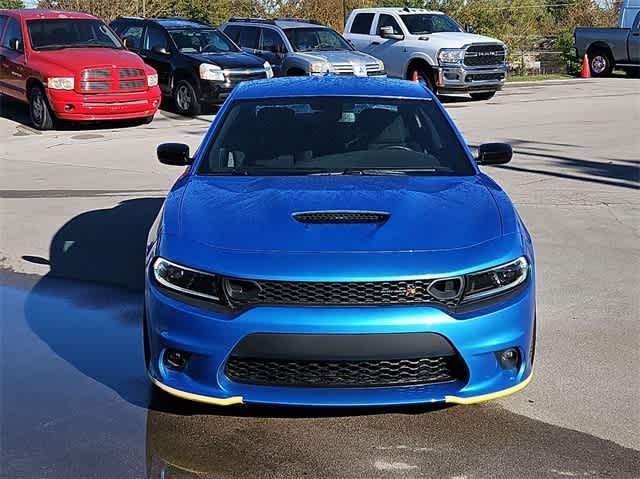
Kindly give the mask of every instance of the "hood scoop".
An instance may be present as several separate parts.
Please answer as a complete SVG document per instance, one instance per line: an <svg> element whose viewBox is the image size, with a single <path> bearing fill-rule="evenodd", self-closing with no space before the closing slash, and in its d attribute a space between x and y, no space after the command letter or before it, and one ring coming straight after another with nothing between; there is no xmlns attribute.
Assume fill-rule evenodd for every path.
<svg viewBox="0 0 640 479"><path fill-rule="evenodd" d="M356 211L312 211L308 212L299 212L292 215L295 220L301 223L310 224L364 224L368 223L379 224L386 222L389 218L390 214L386 212Z"/></svg>

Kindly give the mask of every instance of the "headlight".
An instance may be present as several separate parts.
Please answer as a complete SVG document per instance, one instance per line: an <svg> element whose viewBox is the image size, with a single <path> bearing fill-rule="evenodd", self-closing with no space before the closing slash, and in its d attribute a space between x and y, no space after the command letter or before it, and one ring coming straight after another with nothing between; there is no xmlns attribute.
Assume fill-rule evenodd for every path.
<svg viewBox="0 0 640 479"><path fill-rule="evenodd" d="M219 81L225 81L225 77L223 72L221 68L217 65L205 63L202 63L199 68L199 72L200 78L204 80Z"/></svg>
<svg viewBox="0 0 640 479"><path fill-rule="evenodd" d="M331 64L327 62L320 62L316 63L312 63L310 66L310 73L313 74L319 74L331 72L333 69Z"/></svg>
<svg viewBox="0 0 640 479"><path fill-rule="evenodd" d="M384 71L385 67L384 68L384 63L382 61L378 60L377 64L380 71Z"/></svg>
<svg viewBox="0 0 640 479"><path fill-rule="evenodd" d="M271 78L275 75L274 74L271 64L267 61L265 61L264 65L263 63L264 70L265 68L267 78Z"/></svg>
<svg viewBox="0 0 640 479"><path fill-rule="evenodd" d="M158 75L156 74L151 74L147 76L147 83L148 87L153 87L158 85Z"/></svg>
<svg viewBox="0 0 640 479"><path fill-rule="evenodd" d="M440 64L457 64L461 63L464 58L465 53L465 49L441 49L438 54L438 59Z"/></svg>
<svg viewBox="0 0 640 479"><path fill-rule="evenodd" d="M163 258L158 257L153 264L153 272L155 280L161 285L167 288L184 293L220 302L220 296L217 276L212 274L202 272L183 266L173 263Z"/></svg>
<svg viewBox="0 0 640 479"><path fill-rule="evenodd" d="M465 285L462 302L466 302L480 299L499 294L514 288L522 283L527 279L529 268L529 264L525 257L521 257L511 262L483 271L466 275L465 280Z"/></svg>
<svg viewBox="0 0 640 479"><path fill-rule="evenodd" d="M74 90L74 77L49 77L47 83L48 88L58 90Z"/></svg>

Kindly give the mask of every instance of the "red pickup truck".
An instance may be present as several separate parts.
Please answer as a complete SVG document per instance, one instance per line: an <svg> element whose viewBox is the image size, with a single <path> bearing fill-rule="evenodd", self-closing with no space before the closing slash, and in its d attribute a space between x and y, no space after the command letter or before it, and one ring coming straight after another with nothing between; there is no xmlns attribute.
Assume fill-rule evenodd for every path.
<svg viewBox="0 0 640 479"><path fill-rule="evenodd" d="M98 18L88 14L63 11L41 10L0 10L0 95L6 95L28 103L32 122L37 129L53 129L56 119L78 121L137 119L150 123L162 100L156 71L135 54L127 50L117 36Z"/></svg>

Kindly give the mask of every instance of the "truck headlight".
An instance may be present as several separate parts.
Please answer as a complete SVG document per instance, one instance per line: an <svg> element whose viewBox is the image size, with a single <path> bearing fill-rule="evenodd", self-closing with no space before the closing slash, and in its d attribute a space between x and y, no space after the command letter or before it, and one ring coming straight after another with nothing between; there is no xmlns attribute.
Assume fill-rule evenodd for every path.
<svg viewBox="0 0 640 479"><path fill-rule="evenodd" d="M58 90L73 90L75 83L73 77L50 77L47 81L48 88Z"/></svg>
<svg viewBox="0 0 640 479"><path fill-rule="evenodd" d="M208 299L220 303L221 297L219 283L219 279L216 275L199 271L173 263L159 256L154 262L152 268L155 281L166 288L186 294Z"/></svg>
<svg viewBox="0 0 640 479"><path fill-rule="evenodd" d="M465 285L462 302L473 301L500 294L514 288L522 283L527 279L529 268L528 260L523 256L511 262L486 270L469 274L465 276Z"/></svg>
<svg viewBox="0 0 640 479"><path fill-rule="evenodd" d="M225 77L223 72L221 68L217 65L206 63L202 63L199 67L199 72L200 78L204 80L219 81L225 81Z"/></svg>
<svg viewBox="0 0 640 479"><path fill-rule="evenodd" d="M265 61L265 62L263 65L264 68L266 73L267 78L273 78L274 74L271 64L267 61Z"/></svg>
<svg viewBox="0 0 640 479"><path fill-rule="evenodd" d="M333 71L333 68L331 64L327 62L318 62L316 63L312 63L310 66L310 73L313 74L319 74L328 73Z"/></svg>
<svg viewBox="0 0 640 479"><path fill-rule="evenodd" d="M465 54L465 49L441 49L438 53L438 60L440 64L460 64L464 58Z"/></svg>
<svg viewBox="0 0 640 479"><path fill-rule="evenodd" d="M147 75L147 83L148 87L153 87L158 85L158 75L156 74L149 74L151 75Z"/></svg>

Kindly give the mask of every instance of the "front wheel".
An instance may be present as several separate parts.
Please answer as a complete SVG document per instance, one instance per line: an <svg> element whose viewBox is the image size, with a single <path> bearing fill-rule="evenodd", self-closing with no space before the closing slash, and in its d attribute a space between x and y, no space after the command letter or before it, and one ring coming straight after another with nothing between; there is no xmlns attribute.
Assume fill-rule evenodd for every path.
<svg viewBox="0 0 640 479"><path fill-rule="evenodd" d="M182 115L189 116L196 116L200 114L201 110L201 105L199 101L195 90L191 83L185 80L181 80L177 84L174 91L174 104L177 112Z"/></svg>
<svg viewBox="0 0 640 479"><path fill-rule="evenodd" d="M471 98L475 100L481 101L485 101L490 99L494 97L496 93L497 92L484 92L480 93L470 93Z"/></svg>
<svg viewBox="0 0 640 479"><path fill-rule="evenodd" d="M423 82L432 93L437 94L437 88L435 82L431 73L427 68L423 67L419 67L411 72L410 80L411 79L417 78L419 82Z"/></svg>
<svg viewBox="0 0 640 479"><path fill-rule="evenodd" d="M592 76L597 77L602 77L609 76L613 70L614 65L613 60L609 52L603 49L597 49L593 50L589 57L590 68Z"/></svg>
<svg viewBox="0 0 640 479"><path fill-rule="evenodd" d="M35 128L39 130L48 130L54 128L54 117L49 105L48 100L44 91L40 86L35 86L30 89L29 96L29 108L31 121Z"/></svg>

